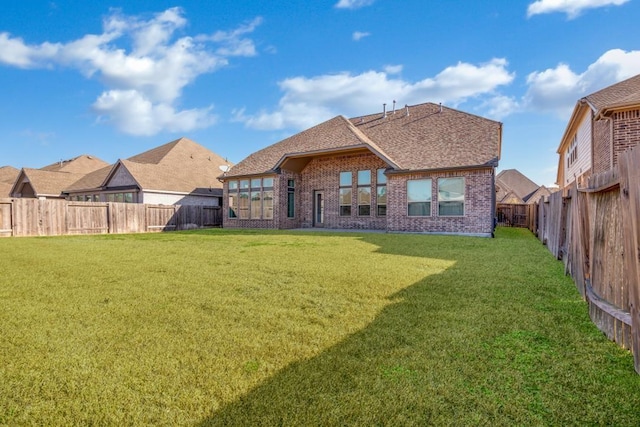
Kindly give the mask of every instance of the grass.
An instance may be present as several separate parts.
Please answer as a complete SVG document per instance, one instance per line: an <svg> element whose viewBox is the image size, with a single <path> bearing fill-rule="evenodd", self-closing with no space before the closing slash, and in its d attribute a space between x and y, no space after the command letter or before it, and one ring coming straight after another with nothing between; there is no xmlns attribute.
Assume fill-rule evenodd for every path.
<svg viewBox="0 0 640 427"><path fill-rule="evenodd" d="M443 236L343 233L210 230L156 234L0 239L0 425L505 425L640 425L640 377L634 372L632 355L607 340L588 319L587 308L560 264L527 230L499 229L495 239Z"/></svg>

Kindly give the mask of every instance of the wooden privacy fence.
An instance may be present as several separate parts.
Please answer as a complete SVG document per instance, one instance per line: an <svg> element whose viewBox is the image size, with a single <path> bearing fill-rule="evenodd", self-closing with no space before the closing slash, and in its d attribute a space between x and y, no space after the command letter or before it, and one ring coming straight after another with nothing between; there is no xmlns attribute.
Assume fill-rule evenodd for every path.
<svg viewBox="0 0 640 427"><path fill-rule="evenodd" d="M13 199L0 199L0 237L19 236L46 236L76 234L138 233L160 231L165 231L217 226L222 225L221 207L192 205L152 205L125 203L76 202L61 200Z"/></svg>
<svg viewBox="0 0 640 427"><path fill-rule="evenodd" d="M589 305L589 311L592 321L612 340L633 352L635 369L640 374L640 159L640 147L624 152L619 158L619 162L612 171L591 176L586 188L578 188L575 184L564 197L560 191L539 202L534 213L537 226L529 227L557 258L564 261L566 273L571 275L578 289Z"/></svg>
<svg viewBox="0 0 640 427"><path fill-rule="evenodd" d="M524 204L510 204L498 203L496 211L497 221L497 225L511 227L529 227L529 217L530 205Z"/></svg>

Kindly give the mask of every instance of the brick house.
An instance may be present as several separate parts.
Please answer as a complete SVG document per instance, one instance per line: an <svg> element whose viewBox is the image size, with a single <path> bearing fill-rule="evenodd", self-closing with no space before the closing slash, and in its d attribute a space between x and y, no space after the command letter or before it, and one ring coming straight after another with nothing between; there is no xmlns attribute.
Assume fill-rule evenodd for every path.
<svg viewBox="0 0 640 427"><path fill-rule="evenodd" d="M566 189L576 180L582 185L590 174L608 171L614 167L621 152L640 143L640 74L628 79L581 98L576 104L558 149L559 159L557 183L561 188Z"/></svg>
<svg viewBox="0 0 640 427"><path fill-rule="evenodd" d="M394 232L425 232L467 234L490 236L494 229L495 203L495 170L500 156L502 129L501 123L431 103L427 103L350 119L339 116L290 137L250 155L219 178L223 181L223 226L229 228L262 228L283 229L321 227L333 229L373 229Z"/></svg>

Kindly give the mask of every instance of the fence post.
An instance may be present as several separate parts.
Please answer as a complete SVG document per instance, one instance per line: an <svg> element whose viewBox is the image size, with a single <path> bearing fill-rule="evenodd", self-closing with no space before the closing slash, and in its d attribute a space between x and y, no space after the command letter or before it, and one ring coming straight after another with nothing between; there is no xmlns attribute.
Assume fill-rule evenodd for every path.
<svg viewBox="0 0 640 427"><path fill-rule="evenodd" d="M634 368L640 375L640 268L639 264L640 258L640 226L637 221L640 214L640 149L631 149L619 157L620 186L621 202L624 234L628 237L624 239L625 267L629 280L629 303L631 318L631 345L634 358Z"/></svg>

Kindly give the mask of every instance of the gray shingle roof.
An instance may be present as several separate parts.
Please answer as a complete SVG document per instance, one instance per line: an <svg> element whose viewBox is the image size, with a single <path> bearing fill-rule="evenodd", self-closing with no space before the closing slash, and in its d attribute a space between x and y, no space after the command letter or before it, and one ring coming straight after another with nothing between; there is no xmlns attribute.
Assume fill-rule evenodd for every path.
<svg viewBox="0 0 640 427"><path fill-rule="evenodd" d="M252 154L235 166L227 173L226 177L267 173L273 170L284 156L344 149L351 147L366 147L387 161L392 168L400 170L420 170L458 168L497 164L500 155L501 133L501 123L463 112L431 103L409 106L407 116L405 108L387 113L386 118L380 113L349 119L339 116L292 136Z"/></svg>
<svg viewBox="0 0 640 427"><path fill-rule="evenodd" d="M63 189L82 178L85 175L81 173L76 173L53 171L39 169L23 168L21 172L29 181L36 195L41 196L52 196L56 197L61 196Z"/></svg>
<svg viewBox="0 0 640 427"><path fill-rule="evenodd" d="M531 195L539 189L540 187L516 169L508 169L500 172L496 177L496 185L498 192L498 201L505 197L510 192L511 192L523 201L527 201Z"/></svg>
<svg viewBox="0 0 640 427"><path fill-rule="evenodd" d="M598 111L607 108L629 105L640 104L640 74L607 87L601 90L586 96L585 99Z"/></svg>
<svg viewBox="0 0 640 427"><path fill-rule="evenodd" d="M83 154L72 159L60 161L39 169L46 171L66 172L73 173L81 173L85 174L94 171L103 167L108 166L108 163L94 156Z"/></svg>

